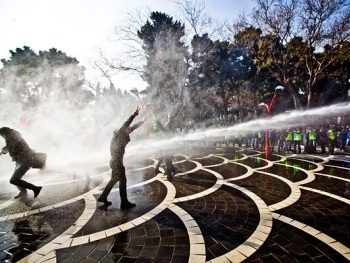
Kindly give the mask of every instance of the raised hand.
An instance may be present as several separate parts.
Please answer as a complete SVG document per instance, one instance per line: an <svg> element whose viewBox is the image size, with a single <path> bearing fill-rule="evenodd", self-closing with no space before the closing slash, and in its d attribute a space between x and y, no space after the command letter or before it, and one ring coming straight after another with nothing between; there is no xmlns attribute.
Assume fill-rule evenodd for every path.
<svg viewBox="0 0 350 263"><path fill-rule="evenodd" d="M137 107L133 114L135 116L137 116L139 114L140 108L141 107Z"/></svg>

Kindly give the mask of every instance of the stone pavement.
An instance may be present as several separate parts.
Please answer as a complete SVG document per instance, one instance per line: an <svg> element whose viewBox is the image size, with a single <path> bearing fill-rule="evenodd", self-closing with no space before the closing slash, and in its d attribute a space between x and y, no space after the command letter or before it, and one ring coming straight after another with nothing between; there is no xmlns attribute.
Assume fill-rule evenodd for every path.
<svg viewBox="0 0 350 263"><path fill-rule="evenodd" d="M188 147L182 146L174 156L177 175L169 181L162 173L154 176L154 169L158 157L152 157L133 163L126 163L128 182L128 194L130 201L135 202L136 207L126 211L120 210L118 184L108 198L114 203L107 208L96 201L111 174L108 167L99 167L92 174L81 176L62 173L47 175L48 180L38 198L34 199L31 193L21 199L13 199L16 192L0 194L0 254L2 262L257 262L350 262L350 156L338 154L329 156L318 154L274 154L266 160L264 153L247 149L227 147Z"/></svg>

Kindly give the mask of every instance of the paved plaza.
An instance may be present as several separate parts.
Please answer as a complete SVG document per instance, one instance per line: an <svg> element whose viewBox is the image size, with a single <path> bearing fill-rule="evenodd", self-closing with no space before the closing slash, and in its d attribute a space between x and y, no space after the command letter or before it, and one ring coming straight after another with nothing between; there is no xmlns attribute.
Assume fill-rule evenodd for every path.
<svg viewBox="0 0 350 263"><path fill-rule="evenodd" d="M113 205L106 207L97 202L99 194L110 178L109 166L93 168L89 174L80 175L61 172L43 171L46 180L38 198L34 199L31 193L20 199L15 199L16 188L12 186L11 191L2 191L0 197L0 254L2 262L190 262L336 262L350 262L350 155L338 152L334 155L273 153L269 158L265 158L265 153L246 148L186 146L182 145L174 155L177 174L169 181L163 173L155 175L154 170L158 156L151 156L143 160L133 160L126 158L126 166L128 182L128 194L130 201L136 203L136 208L121 211L118 184L113 189L109 197ZM35 183L38 175L26 175L25 179Z"/></svg>

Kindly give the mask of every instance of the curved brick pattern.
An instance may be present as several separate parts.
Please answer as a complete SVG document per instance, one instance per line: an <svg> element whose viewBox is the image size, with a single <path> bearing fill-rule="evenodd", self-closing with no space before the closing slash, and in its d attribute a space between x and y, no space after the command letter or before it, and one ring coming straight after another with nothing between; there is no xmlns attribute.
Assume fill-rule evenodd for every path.
<svg viewBox="0 0 350 263"><path fill-rule="evenodd" d="M316 238L312 234L308 234L283 222L274 220L273 224L273 228L267 240L258 251L249 258L243 261L247 263L270 262L301 262L299 263L308 262L348 262L345 258L332 248Z"/></svg>
<svg viewBox="0 0 350 263"><path fill-rule="evenodd" d="M245 179L234 181L234 183L246 188L255 193L261 198L269 205L277 203L287 198L291 193L291 189L289 185L285 182L274 177L259 173L260 172L255 172L249 177Z"/></svg>
<svg viewBox="0 0 350 263"><path fill-rule="evenodd" d="M180 175L173 178L172 181L176 189L176 198L178 198L186 196L200 193L212 187L216 182L216 177L212 174L206 171L200 170L194 173L189 173L184 175Z"/></svg>
<svg viewBox="0 0 350 263"><path fill-rule="evenodd" d="M348 247L350 247L350 207L349 203L339 202L339 200L314 192L302 190L301 198L294 204L286 208L279 211L279 213L293 219L310 226L318 230L339 241Z"/></svg>
<svg viewBox="0 0 350 263"><path fill-rule="evenodd" d="M223 186L214 193L209 195L204 198L199 198L187 202L179 203L178 205L188 212L195 220L200 228L203 234L206 246L207 254L207 261L227 253L238 246L248 238L253 233L259 223L258 210L253 200L251 200L245 195L238 191L227 186Z"/></svg>
<svg viewBox="0 0 350 263"><path fill-rule="evenodd" d="M61 171L45 170L46 177L34 173L30 175L33 183L42 182L44 187L38 198L30 197L14 200L15 190L10 187L0 192L0 254L2 261L15 262L212 262L350 262L350 155L316 155L275 153L266 160L264 152L242 148L227 147L219 144L209 147L199 147L193 144L188 147L181 145L173 150L177 174L170 181L162 173L154 174L157 157L151 156L144 160L127 159L128 196L131 201L136 203L136 207L126 211L121 211L118 184L114 188L109 197L114 204L105 208L95 200L111 176L108 165L91 169L86 175L82 176L69 167Z"/></svg>
<svg viewBox="0 0 350 263"><path fill-rule="evenodd" d="M259 168L264 167L268 164L265 160L260 157L249 157L245 162L244 160L244 164L252 168Z"/></svg>
<svg viewBox="0 0 350 263"><path fill-rule="evenodd" d="M291 181L292 182L298 182L304 180L309 176L301 170L295 167L283 164L278 164L278 163L273 166L266 169L266 172L279 175Z"/></svg>
<svg viewBox="0 0 350 263"><path fill-rule="evenodd" d="M0 259L4 262L11 259L13 263L30 254L50 242L73 224L77 219L84 209L84 201L81 200L76 202L59 208L46 211L39 214L29 216L3 222L0 223L2 233L0 236L0 248L1 246ZM60 215L64 214L68 210L74 212L69 214L62 218Z"/></svg>
<svg viewBox="0 0 350 263"><path fill-rule="evenodd" d="M320 174L316 173L315 175L316 179L312 182L303 186L315 189L316 189L330 193L339 196L346 198L350 198L350 178L349 179L343 179L337 172L337 176L330 175L324 174Z"/></svg>
<svg viewBox="0 0 350 263"><path fill-rule="evenodd" d="M211 167L210 169L222 175L224 179L228 179L238 177L243 175L247 173L248 169L245 167L239 164L233 163L227 163L227 164L215 167Z"/></svg>
<svg viewBox="0 0 350 263"><path fill-rule="evenodd" d="M346 168L333 166L325 166L324 168L320 173L327 175L334 176L345 179L350 180L350 168Z"/></svg>
<svg viewBox="0 0 350 263"><path fill-rule="evenodd" d="M114 227L114 226L123 224L134 219L139 217L147 213L153 209L163 201L167 193L167 188L161 183L156 181L142 187L138 187L130 189L128 195L130 200L137 203L137 205L134 209L129 212L125 212L120 210L120 202L119 191L115 191L110 194L109 200L112 201L112 205L108 207L101 204L99 204L94 214L93 215L80 231L75 234L75 236L87 235Z"/></svg>
<svg viewBox="0 0 350 263"><path fill-rule="evenodd" d="M313 162L308 160L304 160L295 158L288 158L284 163L285 165L290 167L301 168L305 170L312 171L310 170L314 170L317 168L317 164L316 164ZM299 158L301 158L300 156Z"/></svg>
<svg viewBox="0 0 350 263"><path fill-rule="evenodd" d="M32 191L28 191L28 195L21 199L21 202L16 202L0 210L0 218L11 214L20 213L24 213L30 210L34 210L49 206L52 206L60 202L63 202L69 199L73 199L98 186L101 182L101 178L90 180L81 180L80 182L76 182L65 184L60 184L59 187L57 185L44 187L38 198L33 198ZM62 195L62 189L66 189L64 195Z"/></svg>
<svg viewBox="0 0 350 263"><path fill-rule="evenodd" d="M121 232L111 237L72 248L59 249L57 252L57 260L60 262L78 262L82 260L90 260L90 262L135 262L137 259L137 262L187 262L189 258L190 245L187 231L183 223L178 216L169 210L165 210L147 222L129 230Z"/></svg>
<svg viewBox="0 0 350 263"><path fill-rule="evenodd" d="M196 158L195 160L200 163L203 164L201 165L207 167L221 165L228 162L228 159L225 163L225 161L226 160L219 156L214 156L210 155L202 158Z"/></svg>

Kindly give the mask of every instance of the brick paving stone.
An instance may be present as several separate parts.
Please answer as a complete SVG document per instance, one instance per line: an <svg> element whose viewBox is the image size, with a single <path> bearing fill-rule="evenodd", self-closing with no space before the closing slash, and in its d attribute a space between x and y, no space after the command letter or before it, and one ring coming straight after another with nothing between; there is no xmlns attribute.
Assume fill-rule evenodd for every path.
<svg viewBox="0 0 350 263"><path fill-rule="evenodd" d="M176 189L176 198L178 198L182 197L199 193L213 186L216 182L216 177L212 174L206 171L197 171L197 172L184 175L175 176L172 180L172 182Z"/></svg>
<svg viewBox="0 0 350 263"><path fill-rule="evenodd" d="M349 169L350 167L349 160L345 161L347 160L329 160L329 162L323 166L325 166L325 169L331 167L329 166L333 166L345 168Z"/></svg>
<svg viewBox="0 0 350 263"><path fill-rule="evenodd" d="M340 202L332 198L312 192L302 190L302 197L294 204L279 211L278 212L312 227L326 234L342 243L348 247L350 247L350 207L348 204Z"/></svg>
<svg viewBox="0 0 350 263"><path fill-rule="evenodd" d="M248 157L245 161L244 159L244 164L252 168L259 168L263 167L267 165L267 162L264 160L260 158L262 157Z"/></svg>
<svg viewBox="0 0 350 263"><path fill-rule="evenodd" d="M247 173L247 168L235 163L228 163L226 164L221 166L215 167L211 167L210 169L222 175L224 179L228 179L238 177L243 175Z"/></svg>
<svg viewBox="0 0 350 263"><path fill-rule="evenodd" d="M270 167L263 171L273 174L275 174L287 179L292 182L296 183L306 179L308 176L305 172L294 168L290 166L282 165L275 165L271 167Z"/></svg>
<svg viewBox="0 0 350 263"><path fill-rule="evenodd" d="M220 256L228 252L227 248L232 248L236 247L247 238L250 236L257 226L258 220L254 218L250 215L259 213L256 206L248 206L247 203L254 203L254 202L241 193L227 186L222 186L219 190L212 194L198 199L205 199L205 202L198 203L197 200L182 202L184 203L178 204L187 211L197 222L203 234L205 240L207 253L207 260ZM216 205L223 205L227 208L224 210L216 209ZM241 201L239 206L235 205L237 199ZM245 223L250 221L250 224Z"/></svg>
<svg viewBox="0 0 350 263"><path fill-rule="evenodd" d="M174 150L174 164L178 173L170 182L162 175L154 175L154 167L143 167L155 165L153 157L142 161L127 159L128 196L131 201L136 203L136 207L126 211L120 210L118 183L108 198L114 203L106 208L95 201L99 194L85 195L86 204L82 195L98 186L102 181L102 176L93 177L60 185L47 186L36 200L29 196L0 209L0 214L13 219L0 221L0 257L3 261L16 262L41 247L43 251L50 251L58 246L50 242L69 229L70 234L59 236L64 245L53 252L58 262L188 262L190 258L206 260L217 260L236 253L243 253L249 256L242 262L350 262L339 251L350 251L350 209L349 200L350 158L345 155L332 156L299 154L295 155L281 153L269 156L269 163L265 159L265 153L236 147L227 147L223 144L206 147L198 147L193 144L188 148L182 146ZM312 172L317 164L324 168L315 172L315 179L306 184L300 185L310 175L300 169ZM10 194L0 194L0 204L9 201ZM58 204L79 196L80 201L59 205ZM104 172L110 173L108 165L94 169ZM194 248L203 253L196 258ZM248 173L247 177L237 180L235 178ZM274 207L271 214L265 205ZM192 160L207 167L198 167ZM216 178L216 172L221 176L224 180ZM122 230L117 230L119 225L123 225ZM254 235L257 229L263 231ZM72 225L81 217L77 225ZM70 247L71 242L78 245ZM274 219L269 221L270 214ZM177 201L172 203L172 197ZM161 204L157 210L152 210Z"/></svg>
<svg viewBox="0 0 350 263"><path fill-rule="evenodd" d="M274 226L271 233L266 241L251 258L244 261L245 262L267 262L265 263L274 262L278 259L278 262L313 262L316 257L325 261L314 261L317 262L345 262L345 258L340 255L330 247L322 245L324 244L314 237L296 228L292 228L284 223L277 220L274 220L273 224ZM342 261L334 261L335 257Z"/></svg>
<svg viewBox="0 0 350 263"><path fill-rule="evenodd" d="M201 165L205 166L209 166L218 164L223 162L224 160L218 156L210 156L210 157L194 159L195 161L200 163Z"/></svg>
<svg viewBox="0 0 350 263"><path fill-rule="evenodd" d="M277 203L287 198L291 194L291 189L289 185L282 181L274 177L256 172L249 177L239 180L233 182L238 185L248 189L256 194L265 201L268 206L272 204Z"/></svg>
<svg viewBox="0 0 350 263"><path fill-rule="evenodd" d="M298 157L291 157L284 161L284 164L291 166L299 167L303 169L307 170L307 171L316 169L317 167L316 165L312 163L307 160L301 160L303 157L303 155L298 155Z"/></svg>
<svg viewBox="0 0 350 263"><path fill-rule="evenodd" d="M130 230L119 233L113 236L113 238L108 238L93 242L89 244L79 246L79 248L71 248L61 249L57 251L58 257L62 260L65 258L63 262L75 262L87 257L97 259L97 254L100 259L104 259L106 253L113 254L113 259L122 262L127 262L138 259L138 262L150 260L168 262L174 257L178 259L184 259L188 260L189 242L187 232L181 220L168 210L157 215L152 219L141 225ZM182 246L181 253L176 248L179 242ZM94 253L97 249L98 253ZM102 242L103 246L99 245Z"/></svg>
<svg viewBox="0 0 350 263"><path fill-rule="evenodd" d="M79 232L76 233L75 236L88 235L92 233L104 230L124 223L134 219L148 212L157 206L165 197L166 193L166 189L163 184L156 182L141 187L137 187L138 191L134 189L129 189L128 197L130 201L136 203L136 207L126 212L120 210L120 202L119 191L111 192L108 198L113 204L107 207L100 203L98 204L98 208L90 219ZM118 185L114 186L118 189Z"/></svg>
<svg viewBox="0 0 350 263"><path fill-rule="evenodd" d="M0 216L2 216L17 213L25 212L29 210L34 210L38 208L49 206L74 198L96 187L101 182L101 178L98 179L78 182L68 183L59 187L55 186L47 186L43 188L38 198L33 198L32 191L28 191L27 197L21 198L20 202L17 202L9 206L4 209L0 210ZM64 189L64 194L62 194L62 189Z"/></svg>
<svg viewBox="0 0 350 263"><path fill-rule="evenodd" d="M20 259L43 246L55 238L75 222L84 209L84 201L82 200L65 206L57 208L38 214L11 220L6 223L12 226L11 230L6 235L12 239L3 241L7 243L1 243L4 249L13 254L12 261L16 261ZM8 254L4 253L2 249L0 253L0 259L9 259ZM6 244L11 244L11 246L6 248ZM71 211L69 214L65 215L67 211Z"/></svg>

